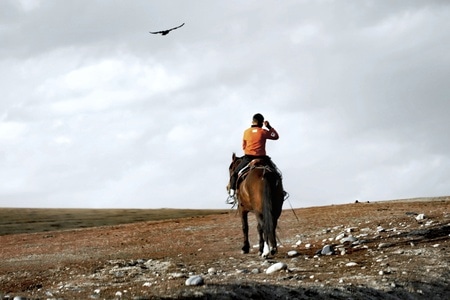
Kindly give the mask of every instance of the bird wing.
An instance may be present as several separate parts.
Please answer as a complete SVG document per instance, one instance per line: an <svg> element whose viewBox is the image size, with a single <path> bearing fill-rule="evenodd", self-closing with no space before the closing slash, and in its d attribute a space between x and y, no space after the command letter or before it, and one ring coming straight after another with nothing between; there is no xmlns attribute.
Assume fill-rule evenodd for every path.
<svg viewBox="0 0 450 300"><path fill-rule="evenodd" d="M170 31L173 30L177 29L183 26L184 26L185 23L182 23L182 24L176 27L169 29Z"/></svg>
<svg viewBox="0 0 450 300"><path fill-rule="evenodd" d="M182 24L176 27L174 27L170 29L154 32L150 32L148 33L157 34L161 34L165 35L169 33L171 31L181 27L184 26L185 23L182 23Z"/></svg>

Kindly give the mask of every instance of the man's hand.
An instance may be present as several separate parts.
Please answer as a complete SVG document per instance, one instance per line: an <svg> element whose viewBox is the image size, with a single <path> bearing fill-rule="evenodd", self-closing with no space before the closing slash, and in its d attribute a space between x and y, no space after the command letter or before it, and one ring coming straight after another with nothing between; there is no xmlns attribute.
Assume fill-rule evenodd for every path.
<svg viewBox="0 0 450 300"><path fill-rule="evenodd" d="M273 128L272 127L269 122L270 121L264 121L265 128L266 127L269 129Z"/></svg>

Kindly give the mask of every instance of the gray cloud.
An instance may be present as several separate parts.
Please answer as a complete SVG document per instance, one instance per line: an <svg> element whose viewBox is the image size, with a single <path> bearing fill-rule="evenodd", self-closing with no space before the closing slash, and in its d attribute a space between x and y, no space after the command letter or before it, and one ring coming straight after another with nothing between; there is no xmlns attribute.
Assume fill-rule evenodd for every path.
<svg viewBox="0 0 450 300"><path fill-rule="evenodd" d="M269 153L283 172L286 188L293 206L323 205L364 199L371 200L448 194L449 146L446 131L450 124L447 116L450 40L449 6L446 1L349 1L344 4L338 1L286 1L279 3L253 1L231 5L216 1L196 1L196 5L181 1L118 1L79 1L73 2L24 0L0 2L0 72L2 100L0 104L0 206L71 207L225 207L227 168L233 151L240 155L242 133L255 112L262 112L279 131L281 139L267 144ZM151 35L147 31L172 27L182 22L186 25L164 37Z"/></svg>

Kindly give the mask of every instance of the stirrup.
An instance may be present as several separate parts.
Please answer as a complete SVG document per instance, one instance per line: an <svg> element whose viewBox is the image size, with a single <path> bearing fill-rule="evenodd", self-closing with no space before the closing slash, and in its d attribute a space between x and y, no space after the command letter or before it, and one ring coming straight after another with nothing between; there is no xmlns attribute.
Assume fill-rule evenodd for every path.
<svg viewBox="0 0 450 300"><path fill-rule="evenodd" d="M229 195L227 199L226 200L226 204L230 204L234 205L236 202L236 198L235 194L234 196Z"/></svg>

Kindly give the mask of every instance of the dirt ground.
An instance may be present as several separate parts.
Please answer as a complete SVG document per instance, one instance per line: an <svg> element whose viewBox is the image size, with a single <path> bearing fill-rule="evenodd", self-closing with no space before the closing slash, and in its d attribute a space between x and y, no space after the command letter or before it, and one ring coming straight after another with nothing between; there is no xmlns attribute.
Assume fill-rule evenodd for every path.
<svg viewBox="0 0 450 300"><path fill-rule="evenodd" d="M276 255L267 259L259 258L256 247L248 254L241 254L242 238L240 219L234 209L226 213L172 220L141 222L129 224L47 232L5 235L0 237L0 299L90 299L331 299L450 299L450 197L432 198L413 201L393 201L313 207L291 210L286 205L279 221L278 236L280 246ZM253 246L257 244L255 218L250 216L250 241ZM282 270L267 274L267 269L278 262ZM186 285L187 280L192 283L197 285Z"/></svg>

